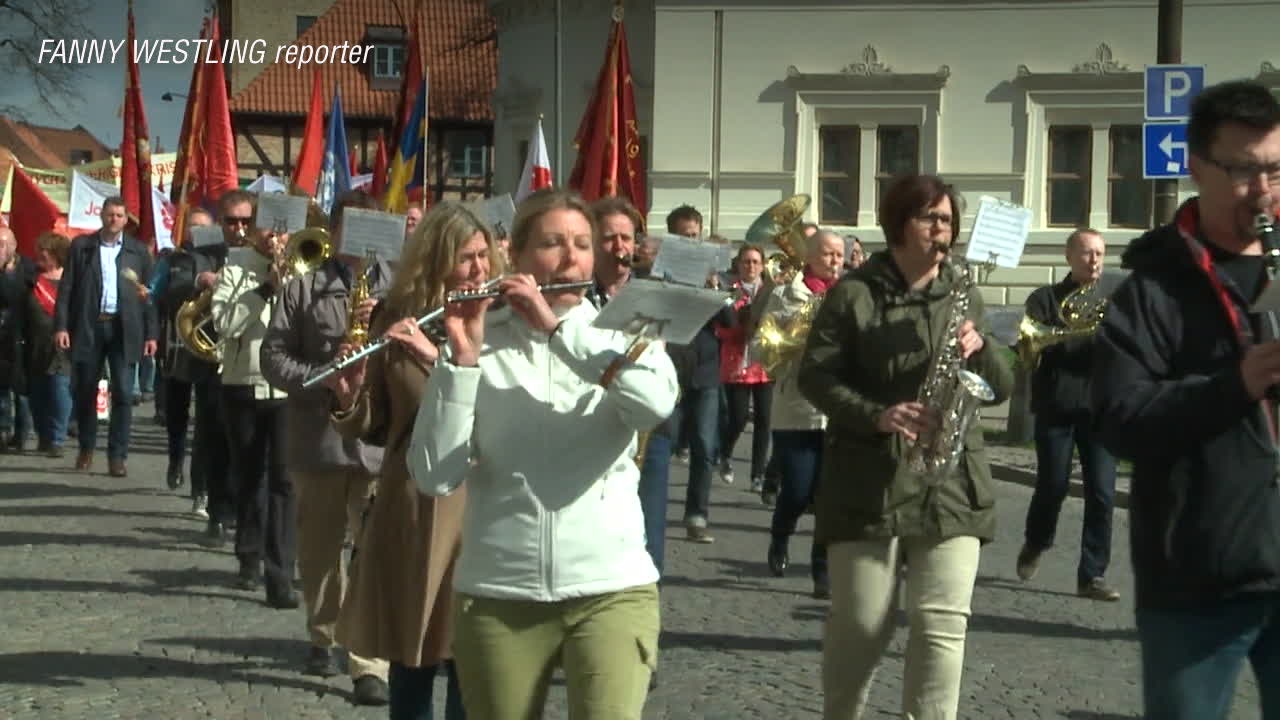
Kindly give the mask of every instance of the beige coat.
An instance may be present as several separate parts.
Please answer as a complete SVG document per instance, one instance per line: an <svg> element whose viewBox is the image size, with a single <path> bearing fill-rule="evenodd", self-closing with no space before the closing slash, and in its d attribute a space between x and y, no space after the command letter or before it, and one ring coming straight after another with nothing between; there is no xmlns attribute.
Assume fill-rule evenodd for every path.
<svg viewBox="0 0 1280 720"><path fill-rule="evenodd" d="M385 454L374 501L359 539L350 585L339 618L337 636L341 645L362 656L383 658L414 667L432 665L451 657L452 576L459 552L466 488L450 496L434 498L420 494L406 464L406 453L428 372L395 343L370 358L363 390L354 408L347 415L335 416L335 425L343 435L368 441L385 441ZM380 318L371 329L375 338L394 318Z"/></svg>

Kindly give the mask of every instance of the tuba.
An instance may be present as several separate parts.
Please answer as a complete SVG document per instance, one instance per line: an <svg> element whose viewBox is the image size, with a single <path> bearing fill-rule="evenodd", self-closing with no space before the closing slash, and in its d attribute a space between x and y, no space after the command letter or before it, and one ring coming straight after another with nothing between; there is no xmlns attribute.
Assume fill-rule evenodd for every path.
<svg viewBox="0 0 1280 720"><path fill-rule="evenodd" d="M959 274L950 292L951 313L926 377L918 393L917 401L938 414L939 422L934 430L919 435L907 451L906 462L911 471L931 475L931 484L941 484L957 467L964 445L965 434L977 416L981 403L994 401L995 393L988 383L977 374L964 369L958 333L967 316L970 294L976 283L972 265L958 258L952 258L951 262Z"/></svg>
<svg viewBox="0 0 1280 720"><path fill-rule="evenodd" d="M805 243L802 230L803 214L811 202L811 197L806 194L798 194L776 203L761 214L750 226L745 237L746 243L763 246L774 245L781 250L765 259L765 271L771 283L775 285L782 284L803 267Z"/></svg>
<svg viewBox="0 0 1280 720"><path fill-rule="evenodd" d="M209 287L194 298L183 303L175 315L175 330L177 337L185 349L202 361L215 364L220 363L222 358L222 346L214 329L211 308L213 290Z"/></svg>
<svg viewBox="0 0 1280 720"><path fill-rule="evenodd" d="M1019 326L1016 346L1019 357L1025 368L1034 368L1042 351L1047 347L1070 340L1092 336L1098 329L1104 317L1108 300L1099 289L1099 284L1096 280L1080 286L1067 295L1059 305L1059 312L1066 327L1057 327L1042 323L1024 314Z"/></svg>

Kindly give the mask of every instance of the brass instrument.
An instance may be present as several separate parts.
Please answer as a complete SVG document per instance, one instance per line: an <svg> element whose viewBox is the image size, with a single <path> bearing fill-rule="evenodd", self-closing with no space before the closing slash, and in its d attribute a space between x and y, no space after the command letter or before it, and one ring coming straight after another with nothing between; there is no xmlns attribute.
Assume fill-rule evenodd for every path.
<svg viewBox="0 0 1280 720"><path fill-rule="evenodd" d="M766 312L759 325L754 343L755 357L771 378L777 378L784 369L798 359L804 348L815 317L823 296L814 295L800 309L784 322L779 322L777 314Z"/></svg>
<svg viewBox="0 0 1280 720"><path fill-rule="evenodd" d="M1073 339L1088 337L1095 333L1103 320L1108 299L1100 294L1097 280L1082 285L1071 292L1059 303L1059 311L1066 327L1059 327L1040 322L1025 313L1019 325L1016 345L1019 358L1025 368L1034 368L1042 351L1047 347Z"/></svg>
<svg viewBox="0 0 1280 720"><path fill-rule="evenodd" d="M798 194L776 203L761 214L750 226L745 237L746 243L764 246L774 244L782 251L771 255L765 260L764 269L772 285L783 284L804 267L805 239L802 232L803 214L812 201L808 194Z"/></svg>
<svg viewBox="0 0 1280 720"><path fill-rule="evenodd" d="M970 293L976 285L975 270L969 263L953 257L951 263L959 274L949 294L951 312L925 379L918 393L917 401L937 414L939 424L931 431L920 434L907 450L906 463L913 472L930 474L930 484L937 485L945 481L957 467L964 445L965 434L977 415L981 403L994 401L995 393L988 383L977 374L963 369L964 362L958 336L968 311Z"/></svg>
<svg viewBox="0 0 1280 720"><path fill-rule="evenodd" d="M210 363L219 364L222 358L222 345L213 327L213 317L211 311L213 288L207 288L194 298L183 303L175 315L176 334L182 345L191 353L201 360Z"/></svg>
<svg viewBox="0 0 1280 720"><path fill-rule="evenodd" d="M281 279L282 283L315 270L331 257L333 252L329 232L321 227L307 227L290 235L287 243L282 252L286 273Z"/></svg>
<svg viewBox="0 0 1280 720"><path fill-rule="evenodd" d="M345 341L352 346L359 347L363 346L368 338L368 323L357 320L357 310L371 295L371 288L370 275L376 264L376 257L370 249L361 261L355 283L349 295L348 326Z"/></svg>

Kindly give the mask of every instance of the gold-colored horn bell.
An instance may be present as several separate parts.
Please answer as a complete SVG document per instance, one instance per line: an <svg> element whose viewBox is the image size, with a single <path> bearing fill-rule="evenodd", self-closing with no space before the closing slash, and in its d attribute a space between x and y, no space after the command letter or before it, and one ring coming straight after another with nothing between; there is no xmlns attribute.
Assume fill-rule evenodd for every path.
<svg viewBox="0 0 1280 720"><path fill-rule="evenodd" d="M182 345L190 352L203 361L216 364L222 361L222 346L213 327L213 320L211 312L212 288L203 291L198 296L183 303L175 315L175 332Z"/></svg>
<svg viewBox="0 0 1280 720"><path fill-rule="evenodd" d="M332 247L328 231L319 227L307 227L290 235L287 243L283 251L285 263L287 267L287 279L298 277L319 268L332 254Z"/></svg>
<svg viewBox="0 0 1280 720"><path fill-rule="evenodd" d="M772 284L782 284L803 267L804 261L805 239L802 232L803 214L812 201L808 194L797 194L779 202L764 211L750 226L745 237L746 243L764 246L772 244L778 247L781 252L771 254L765 261L765 270Z"/></svg>
<svg viewBox="0 0 1280 720"><path fill-rule="evenodd" d="M1020 358L1026 367L1034 368L1042 351L1048 347L1071 340L1088 337L1094 334L1102 322L1108 300L1098 289L1098 282L1094 281L1080 286L1067 295L1060 303L1059 308L1065 327L1053 326L1036 320L1025 314L1019 325L1016 347Z"/></svg>

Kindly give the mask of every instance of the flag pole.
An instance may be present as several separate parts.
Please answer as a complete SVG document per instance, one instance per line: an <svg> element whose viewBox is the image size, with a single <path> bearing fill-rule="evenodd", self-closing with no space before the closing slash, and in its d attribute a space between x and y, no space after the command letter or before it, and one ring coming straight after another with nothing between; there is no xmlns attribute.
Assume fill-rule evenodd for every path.
<svg viewBox="0 0 1280 720"><path fill-rule="evenodd" d="M555 0L554 11L554 70L555 114L554 132L555 136L555 166L553 170L556 187L563 187L562 173L563 159L562 147L563 143L563 130L562 126L563 106L563 58L562 35L562 0Z"/></svg>

